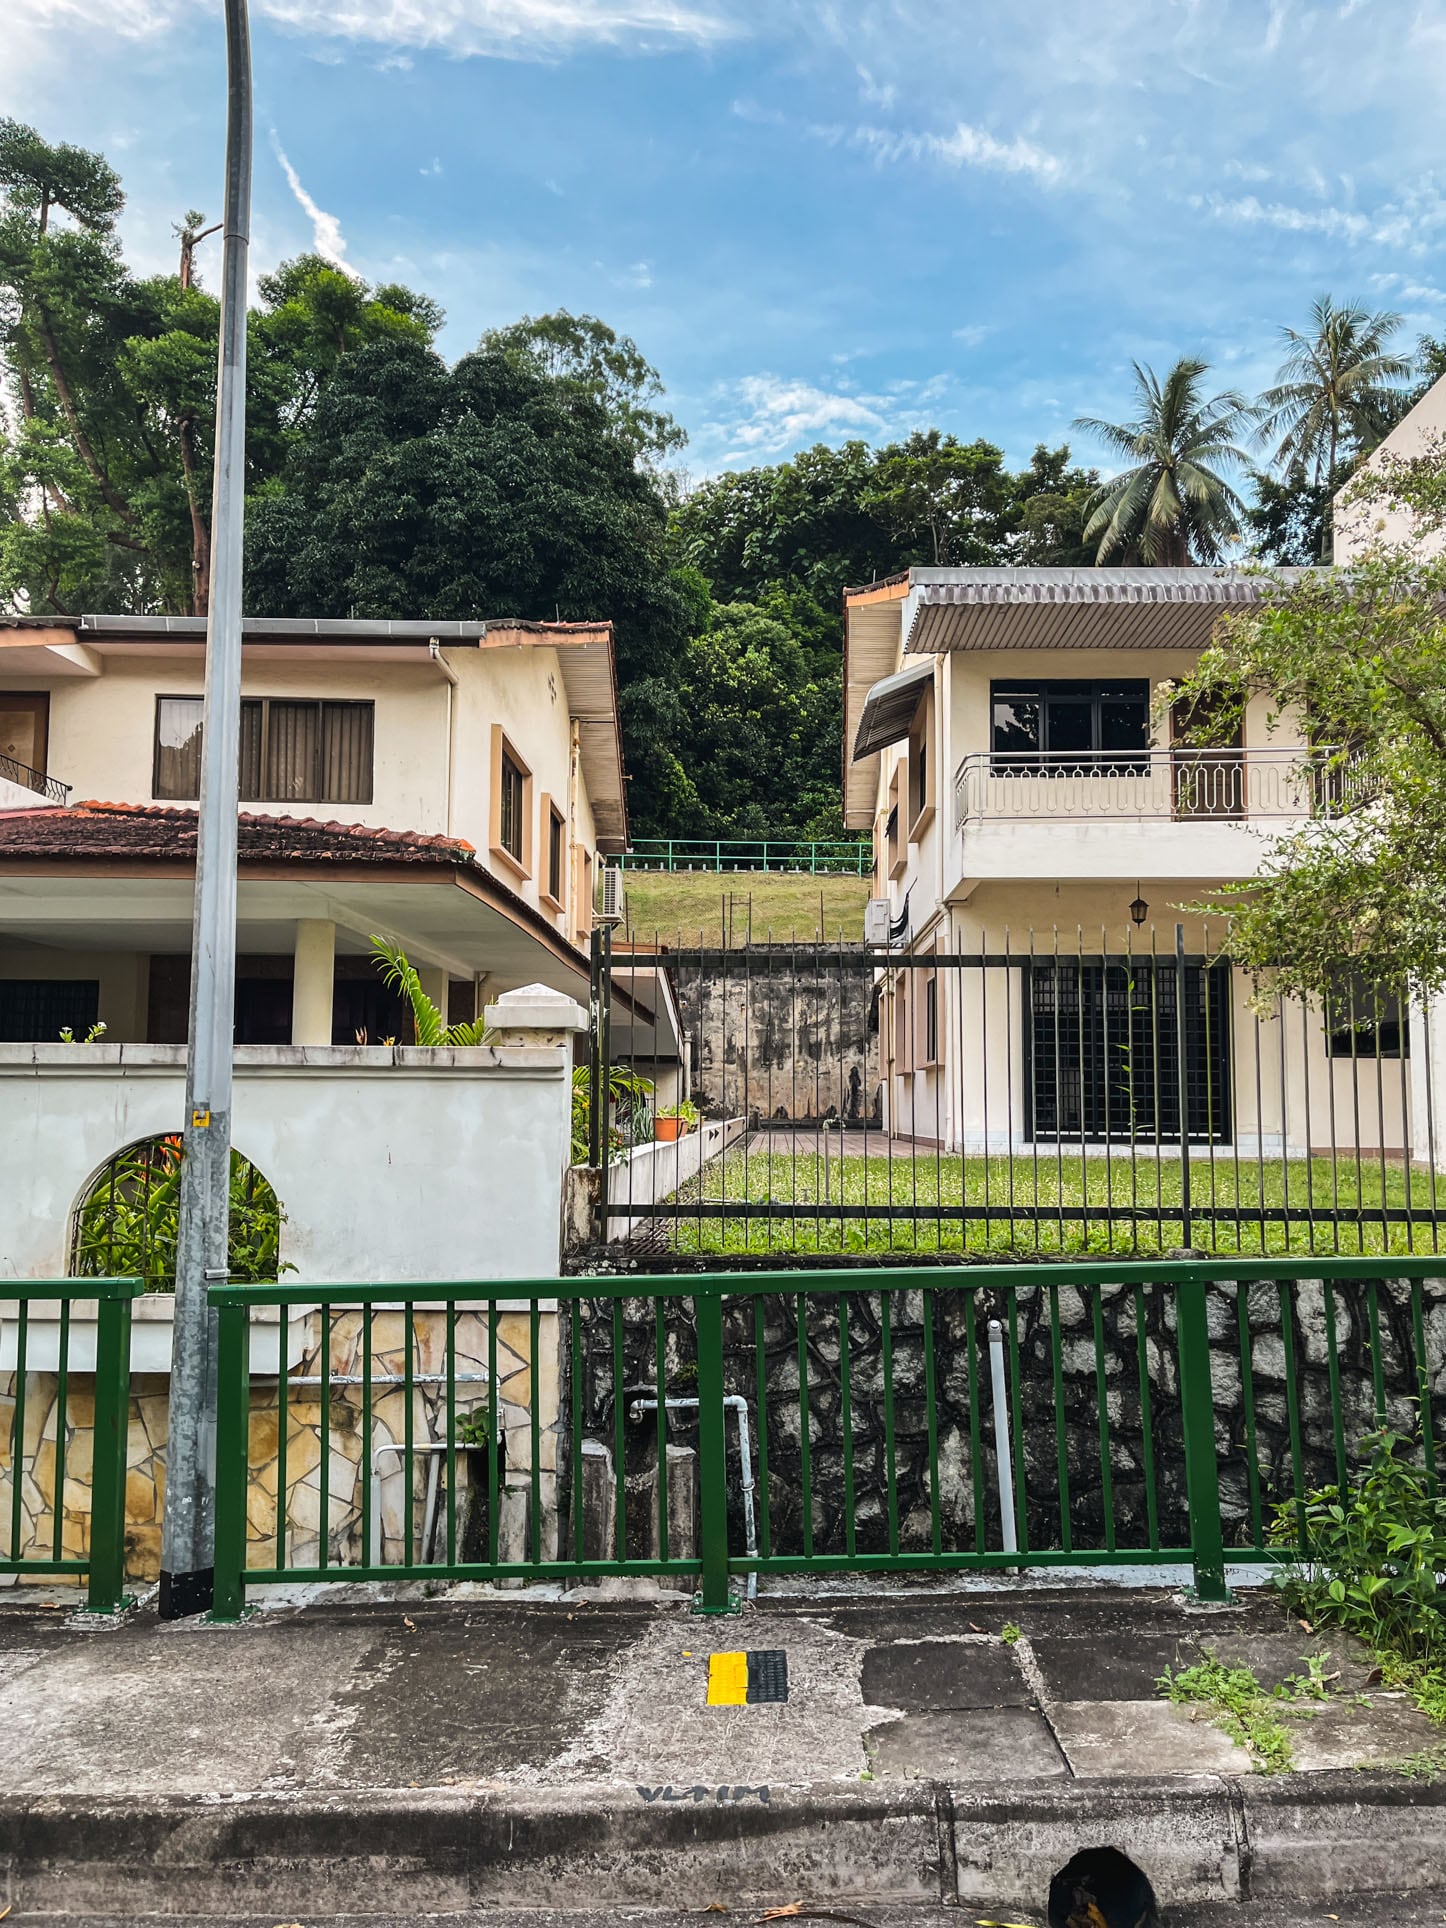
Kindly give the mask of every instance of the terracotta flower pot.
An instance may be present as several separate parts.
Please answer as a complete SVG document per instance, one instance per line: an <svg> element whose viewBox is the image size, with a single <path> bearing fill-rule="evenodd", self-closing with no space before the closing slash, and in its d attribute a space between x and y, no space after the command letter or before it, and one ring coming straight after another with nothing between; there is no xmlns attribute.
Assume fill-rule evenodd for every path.
<svg viewBox="0 0 1446 1928"><path fill-rule="evenodd" d="M654 1122L655 1138L663 1143L679 1140L686 1132L685 1120L675 1117L657 1117Z"/></svg>

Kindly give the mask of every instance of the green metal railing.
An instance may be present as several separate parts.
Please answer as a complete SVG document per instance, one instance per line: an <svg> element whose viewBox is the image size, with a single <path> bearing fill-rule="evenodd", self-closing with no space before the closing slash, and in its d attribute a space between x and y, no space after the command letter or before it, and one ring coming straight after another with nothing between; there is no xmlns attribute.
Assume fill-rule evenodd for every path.
<svg viewBox="0 0 1446 1928"><path fill-rule="evenodd" d="M819 875L867 876L873 868L873 848L869 841L792 839L639 839L616 861L622 869L676 871L753 872L781 871Z"/></svg>
<svg viewBox="0 0 1446 1928"><path fill-rule="evenodd" d="M1306 1549L1290 1528L1313 1487L1352 1479L1372 1429L1417 1434L1432 1483L1437 1469L1432 1387L1444 1364L1426 1341L1446 1323L1446 1286L1437 1260L1312 1260L1289 1260L1078 1263L449 1284L214 1286L221 1324L216 1570L216 1617L235 1618L250 1583L407 1578L528 1579L646 1574L696 1581L702 1610L723 1611L742 1575L1191 1564L1201 1598L1224 1598L1226 1564L1285 1560ZM304 1554L284 1458L300 1386L283 1368L275 1390L280 1461L264 1490L284 1496L262 1540L246 1538L256 1511L248 1309L304 1303L321 1307L305 1400L320 1400L319 1488L307 1510L324 1528ZM589 1544L583 1505L585 1440L611 1455L609 1544ZM695 1449L696 1533L674 1545L669 1502L670 1444ZM375 1538L377 1445L401 1458L403 1501L387 1548ZM485 1353L486 1406L465 1414L459 1359ZM339 1494L327 1483L349 1438L359 1490ZM358 1369L340 1375L332 1363L347 1320ZM506 1492L525 1506L525 1531L502 1528ZM507 1428L492 1392L505 1381L516 1402ZM440 1473L429 1506L418 1479L431 1459ZM467 1519L459 1502L459 1466L472 1461ZM501 1327L526 1364L498 1359ZM550 1385L560 1389L556 1420L541 1404Z"/></svg>
<svg viewBox="0 0 1446 1928"><path fill-rule="evenodd" d="M0 1407L9 1403L8 1457L0 1472L0 1575L87 1576L87 1608L102 1613L116 1612L124 1601L125 1505L132 1303L145 1289L140 1279L90 1278L80 1280L0 1280ZM94 1373L89 1550L82 1554L65 1552L66 1486L77 1450L76 1378ZM79 1301L97 1301L93 1360L76 1355L74 1307ZM40 1315L55 1332L54 1360L38 1366L41 1351L35 1342L36 1308L56 1307L54 1316ZM44 1453L50 1460L49 1505L35 1468ZM42 1374L55 1380L53 1394L42 1382ZM51 1351L47 1330L43 1353ZM25 1506L27 1482L32 1506Z"/></svg>

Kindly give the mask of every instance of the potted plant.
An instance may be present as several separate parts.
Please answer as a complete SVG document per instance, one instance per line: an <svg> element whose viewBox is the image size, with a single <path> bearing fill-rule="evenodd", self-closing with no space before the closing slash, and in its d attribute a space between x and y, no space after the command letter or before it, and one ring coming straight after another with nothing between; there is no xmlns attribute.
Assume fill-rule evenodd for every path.
<svg viewBox="0 0 1446 1928"><path fill-rule="evenodd" d="M658 1140L665 1142L678 1140L688 1132L696 1129L700 1121L700 1113L691 1100L684 1099L675 1105L659 1108L655 1118L655 1135Z"/></svg>

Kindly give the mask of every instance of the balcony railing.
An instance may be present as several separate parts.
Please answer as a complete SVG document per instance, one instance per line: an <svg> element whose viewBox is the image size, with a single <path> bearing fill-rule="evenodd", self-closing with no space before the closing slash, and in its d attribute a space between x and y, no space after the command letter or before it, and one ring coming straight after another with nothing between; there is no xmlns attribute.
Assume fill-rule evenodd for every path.
<svg viewBox="0 0 1446 1928"><path fill-rule="evenodd" d="M55 803L64 805L70 793L70 786L33 769L13 758L0 754L0 777L40 795Z"/></svg>
<svg viewBox="0 0 1446 1928"><path fill-rule="evenodd" d="M1327 748L1212 748L1113 752L1023 752L970 754L961 761L954 780L956 829L987 821L1104 820L1217 821L1307 818L1342 815L1368 801L1374 788L1370 766L1364 759L1344 761Z"/></svg>

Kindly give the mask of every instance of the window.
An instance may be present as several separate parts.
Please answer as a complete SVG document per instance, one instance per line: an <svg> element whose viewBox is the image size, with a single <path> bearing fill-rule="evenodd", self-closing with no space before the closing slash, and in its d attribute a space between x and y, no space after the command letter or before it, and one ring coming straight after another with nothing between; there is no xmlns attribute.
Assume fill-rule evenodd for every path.
<svg viewBox="0 0 1446 1928"><path fill-rule="evenodd" d="M566 837L565 819L550 799L545 799L543 816L547 826L546 895L560 908L563 902Z"/></svg>
<svg viewBox="0 0 1446 1928"><path fill-rule="evenodd" d="M533 806L532 773L500 726L495 723L492 727L491 823L490 842L492 855L508 868L524 877L531 877L533 865Z"/></svg>
<svg viewBox="0 0 1446 1928"><path fill-rule="evenodd" d="M49 695L45 693L0 693L0 758L11 765L18 765L23 773L42 776L46 773L49 708ZM15 771L3 772L15 777Z"/></svg>
<svg viewBox="0 0 1446 1928"><path fill-rule="evenodd" d="M931 772L930 740L933 729L934 704L933 689L931 684L921 697L908 738L907 769L907 802L910 842L918 841L933 817L933 800L930 786Z"/></svg>
<svg viewBox="0 0 1446 1928"><path fill-rule="evenodd" d="M238 790L242 801L370 804L373 792L374 703L368 701L250 698L241 703ZM152 795L159 799L194 801L200 796L203 703L199 697L162 697L157 702Z"/></svg>
<svg viewBox="0 0 1446 1928"><path fill-rule="evenodd" d="M504 753L502 760L501 778L500 831L499 840L502 846L520 865L523 859L525 778L523 772L510 756Z"/></svg>
<svg viewBox="0 0 1446 1928"><path fill-rule="evenodd" d="M0 1043L56 1043L62 1028L69 1027L77 1039L83 1039L97 1020L99 1007L99 980L60 980L0 979Z"/></svg>
<svg viewBox="0 0 1446 1928"><path fill-rule="evenodd" d="M1064 773L1081 768L1144 769L1133 764L1129 754L1149 748L1149 683L1144 679L1121 681L998 682L991 684L992 749L997 760L995 774L1009 774L1016 769Z"/></svg>
<svg viewBox="0 0 1446 1928"><path fill-rule="evenodd" d="M1346 974L1324 1005L1328 1055L1333 1058L1409 1058L1409 1028L1406 1005L1400 997L1354 974Z"/></svg>
<svg viewBox="0 0 1446 1928"><path fill-rule="evenodd" d="M924 1059L927 1064L936 1064L939 1059L937 976L931 971L924 979L923 993L924 1005Z"/></svg>

